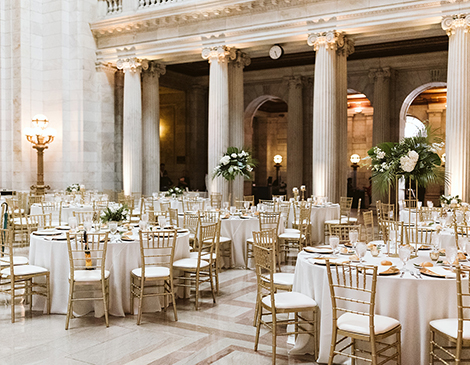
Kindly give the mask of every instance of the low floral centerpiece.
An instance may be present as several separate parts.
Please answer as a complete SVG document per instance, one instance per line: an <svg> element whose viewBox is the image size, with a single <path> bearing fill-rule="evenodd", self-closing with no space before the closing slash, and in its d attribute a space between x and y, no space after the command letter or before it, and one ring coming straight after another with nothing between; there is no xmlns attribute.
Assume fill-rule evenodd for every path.
<svg viewBox="0 0 470 365"><path fill-rule="evenodd" d="M184 194L184 190L178 187L174 186L167 191L165 195L168 197L172 196L174 194L178 197Z"/></svg>
<svg viewBox="0 0 470 365"><path fill-rule="evenodd" d="M83 190L85 189L84 185L76 183L74 184L68 185L65 191L68 193L80 192L78 191Z"/></svg>
<svg viewBox="0 0 470 365"><path fill-rule="evenodd" d="M108 207L108 208L105 209L101 215L101 220L103 223L112 222L121 222L126 219L129 212L128 206L124 204L121 207L112 209Z"/></svg>
<svg viewBox="0 0 470 365"><path fill-rule="evenodd" d="M447 196L443 195L440 197L441 205L449 205L454 204L456 205L461 203L462 201L459 197L459 195L454 196L450 195Z"/></svg>
<svg viewBox="0 0 470 365"><path fill-rule="evenodd" d="M239 149L235 147L229 147L225 153L220 160L218 165L214 168L213 174L213 178L221 176L225 179L229 181L233 181L236 176L242 176L248 179L252 178L251 177L251 173L257 162L253 160L251 154L243 149Z"/></svg>
<svg viewBox="0 0 470 365"><path fill-rule="evenodd" d="M385 142L379 144L368 151L368 156L371 160L372 180L376 189L382 193L386 192L390 187L395 185L397 179L404 177L406 181L413 181L420 187L425 187L430 183L439 183L446 180L444 170L441 166L441 158L437 152L445 145L441 139L433 135L428 127L425 131L420 131L419 136L403 138L400 142Z"/></svg>

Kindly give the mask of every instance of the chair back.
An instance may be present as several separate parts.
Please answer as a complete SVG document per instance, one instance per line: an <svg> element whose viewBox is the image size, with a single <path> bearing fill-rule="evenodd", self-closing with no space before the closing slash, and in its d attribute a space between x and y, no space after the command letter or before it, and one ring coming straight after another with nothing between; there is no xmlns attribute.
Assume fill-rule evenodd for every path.
<svg viewBox="0 0 470 365"><path fill-rule="evenodd" d="M280 202L279 205L279 211L282 218L283 216L284 222L284 224L285 228L288 228L289 219L291 206L290 202L286 201L288 202Z"/></svg>
<svg viewBox="0 0 470 365"><path fill-rule="evenodd" d="M363 212L363 227L364 225L363 233L365 240L366 244L367 243L374 240L375 233L374 230L374 221L373 210L369 210L371 211Z"/></svg>
<svg viewBox="0 0 470 365"><path fill-rule="evenodd" d="M456 269L457 298L458 327L457 332L457 343L462 344L463 340L464 328L466 322L468 326L470 322L470 280L467 279L470 277L470 268L458 265Z"/></svg>
<svg viewBox="0 0 470 365"><path fill-rule="evenodd" d="M93 219L93 211L73 211L73 216L77 218L77 223L78 225L82 225L85 221L92 221Z"/></svg>
<svg viewBox="0 0 470 365"><path fill-rule="evenodd" d="M283 201L287 201L287 195L272 195L272 198L278 200Z"/></svg>
<svg viewBox="0 0 470 365"><path fill-rule="evenodd" d="M9 229L0 228L0 261L2 262L2 266L6 266L8 264L10 267L10 273L14 274L13 265L14 267L13 251L14 253L13 244L13 232Z"/></svg>
<svg viewBox="0 0 470 365"><path fill-rule="evenodd" d="M340 241L340 243L345 243L350 241L349 238L349 232L353 230L357 230L358 232L358 238L362 237L361 236L361 226L359 225L349 225L343 224L333 225L334 224L330 225L329 230L330 236L338 236Z"/></svg>
<svg viewBox="0 0 470 365"><path fill-rule="evenodd" d="M275 229L267 229L269 230L259 231L260 232L252 231L254 244L258 246L266 247L275 249L277 241L277 233Z"/></svg>
<svg viewBox="0 0 470 365"><path fill-rule="evenodd" d="M276 256L273 247L269 247L268 243L265 245L263 244L259 245L255 243L253 246L253 251L257 281L257 289L258 301L260 304L264 296L271 295L271 308L275 308L274 297L275 289L273 276L276 266ZM267 235L265 237L268 241L267 232L260 232ZM257 238L260 242L260 237ZM254 236L256 232L253 232Z"/></svg>
<svg viewBox="0 0 470 365"><path fill-rule="evenodd" d="M169 208L168 210L169 220L169 224L174 226L178 226L178 209Z"/></svg>
<svg viewBox="0 0 470 365"><path fill-rule="evenodd" d="M376 207L377 209L377 216L379 220L395 220L395 205L393 204L387 204L380 202L382 201L377 201Z"/></svg>
<svg viewBox="0 0 470 365"><path fill-rule="evenodd" d="M177 230L158 230L154 231L139 231L140 241L141 259L142 277L145 277L145 269L149 267L167 267L170 271L168 276L172 276L172 270L177 234Z"/></svg>
<svg viewBox="0 0 470 365"><path fill-rule="evenodd" d="M347 217L349 221L349 219L351 211L353 199L352 197L340 197L340 216L343 217Z"/></svg>
<svg viewBox="0 0 470 365"><path fill-rule="evenodd" d="M344 313L350 313L368 318L370 331L371 343L374 338L374 324L375 302L377 279L377 266L343 263L334 265L330 264L329 260L326 260L328 278L332 308L333 326L336 327L336 323L340 315Z"/></svg>
<svg viewBox="0 0 470 365"><path fill-rule="evenodd" d="M30 194L28 200L29 208L34 204L40 204L45 201L45 196L43 195L34 195Z"/></svg>
<svg viewBox="0 0 470 365"><path fill-rule="evenodd" d="M203 205L199 201L191 199L184 199L183 202L183 211L191 211L196 212L203 209L202 208L201 205Z"/></svg>
<svg viewBox="0 0 470 365"><path fill-rule="evenodd" d="M264 207L265 211L270 212L276 212L277 208L277 205L275 201L271 200L264 200L260 199L259 202L260 205L261 203Z"/></svg>
<svg viewBox="0 0 470 365"><path fill-rule="evenodd" d="M260 231L275 229L276 232L278 232L279 223L280 219L280 213L278 212L260 212L258 218L259 216L259 223Z"/></svg>
<svg viewBox="0 0 470 365"><path fill-rule="evenodd" d="M31 215L27 216L27 222L29 234L30 233L39 229L43 229L52 228L52 213L47 213L49 214L43 214Z"/></svg>
<svg viewBox="0 0 470 365"><path fill-rule="evenodd" d="M121 195L118 200L118 202L119 204L126 205L130 212L132 213L135 208L135 197L132 195Z"/></svg>
<svg viewBox="0 0 470 365"><path fill-rule="evenodd" d="M207 223L203 224L201 223L198 229L198 245L197 249L198 253L198 259L197 265L199 270L202 257L202 255L207 255L206 261L209 261L209 264L212 265L214 260L213 254L215 249L216 239L217 234L219 225L218 223Z"/></svg>
<svg viewBox="0 0 470 365"><path fill-rule="evenodd" d="M403 225L403 229L405 234L405 243L410 245L416 249L417 249L422 245L431 245L432 239L433 234L436 234L431 229L427 229L428 227L416 225Z"/></svg>
<svg viewBox="0 0 470 365"><path fill-rule="evenodd" d="M185 212L184 215L183 228L188 229L190 233L194 234L197 239L197 233L198 229L199 221L200 218L198 213L194 212Z"/></svg>
<svg viewBox="0 0 470 365"><path fill-rule="evenodd" d="M61 218L62 214L62 201L58 201L60 202L42 202L41 205L42 210L42 214L46 214L51 213L52 215L52 219L54 222L58 222L60 225L62 222Z"/></svg>
<svg viewBox="0 0 470 365"><path fill-rule="evenodd" d="M105 277L105 266L108 238L108 232L104 233L86 233L86 232L74 234L67 232L67 241L70 269L70 277L72 281L74 278L75 272L81 270L100 270L102 281Z"/></svg>
<svg viewBox="0 0 470 365"><path fill-rule="evenodd" d="M254 195L247 195L249 196L244 196L243 199L245 201L249 201L251 202L251 206L254 206L255 204L255 199Z"/></svg>
<svg viewBox="0 0 470 365"><path fill-rule="evenodd" d="M169 202L160 202L160 211L166 215L170 214L169 213L169 209L171 208L171 203Z"/></svg>
<svg viewBox="0 0 470 365"><path fill-rule="evenodd" d="M223 194L214 192L210 194L210 203L211 207L217 209L221 209L222 205L222 195Z"/></svg>

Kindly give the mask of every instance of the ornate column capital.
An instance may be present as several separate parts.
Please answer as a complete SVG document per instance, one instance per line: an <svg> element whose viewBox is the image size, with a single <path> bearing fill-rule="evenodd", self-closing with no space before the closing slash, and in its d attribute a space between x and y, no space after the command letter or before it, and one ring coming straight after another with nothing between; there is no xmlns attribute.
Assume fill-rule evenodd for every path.
<svg viewBox="0 0 470 365"><path fill-rule="evenodd" d="M302 89L303 85L303 77L299 76L292 76L286 78L288 84L289 90L292 89Z"/></svg>
<svg viewBox="0 0 470 365"><path fill-rule="evenodd" d="M335 50L344 46L344 37L342 33L334 30L331 31L309 34L307 41L308 45L313 46L315 51L319 51L318 50L320 46L324 46L328 49Z"/></svg>
<svg viewBox="0 0 470 365"><path fill-rule="evenodd" d="M247 54L242 51L238 49L236 49L235 54L235 59L231 59L231 63L236 67L243 68L250 65L251 63L251 59Z"/></svg>
<svg viewBox="0 0 470 365"><path fill-rule="evenodd" d="M96 63L95 61L95 67L96 71L103 72L115 73L117 70L117 68L110 63L106 63L97 61Z"/></svg>
<svg viewBox="0 0 470 365"><path fill-rule="evenodd" d="M148 67L147 72L153 74L151 75L156 76L158 77L164 75L166 72L166 66L155 61L151 61L148 63Z"/></svg>
<svg viewBox="0 0 470 365"><path fill-rule="evenodd" d="M219 45L221 46L216 46L203 48L202 53L202 58L207 59L209 63L212 63L214 60L220 63L227 62L230 60L235 60L237 56L235 48L230 48L223 45Z"/></svg>
<svg viewBox="0 0 470 365"><path fill-rule="evenodd" d="M141 60L135 57L130 57L132 58L120 59L118 60L116 64L118 69L122 69L125 72L129 71L134 72L136 72L141 69L143 70L147 70L149 66L149 62L146 60Z"/></svg>
<svg viewBox="0 0 470 365"><path fill-rule="evenodd" d="M345 35L343 35L343 37L344 41L342 46L338 46L337 52L338 54L339 55L347 57L355 52L355 41Z"/></svg>
<svg viewBox="0 0 470 365"><path fill-rule="evenodd" d="M379 78L390 78L391 76L391 71L390 67L383 67L385 68L371 69L369 71L369 78L375 80Z"/></svg>
<svg viewBox="0 0 470 365"><path fill-rule="evenodd" d="M464 32L468 32L470 28L470 14L457 14L459 15L448 16L444 16L441 23L442 29L445 30L447 35L449 36L453 35L458 28L464 28Z"/></svg>

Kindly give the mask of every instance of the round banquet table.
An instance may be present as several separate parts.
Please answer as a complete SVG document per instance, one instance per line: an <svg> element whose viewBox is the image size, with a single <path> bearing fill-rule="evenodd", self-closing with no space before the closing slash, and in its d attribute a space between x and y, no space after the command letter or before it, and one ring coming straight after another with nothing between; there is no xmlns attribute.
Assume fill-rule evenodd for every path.
<svg viewBox="0 0 470 365"><path fill-rule="evenodd" d="M93 212L93 207L89 204L78 204L80 205L72 204L66 204L62 206L61 219L62 223L67 223L69 218L73 216L73 212ZM42 208L40 204L32 204L30 215L42 214ZM53 211L53 221L58 221L58 211Z"/></svg>
<svg viewBox="0 0 470 365"><path fill-rule="evenodd" d="M331 204L329 205L313 205L311 211L311 238L312 244L318 244L324 242L324 222L327 220L339 219L340 215L340 208L339 204ZM294 218L293 209L291 206L289 217L288 227L292 229L292 225Z"/></svg>
<svg viewBox="0 0 470 365"><path fill-rule="evenodd" d="M31 234L30 241L30 253L29 258L30 264L44 267L50 270L51 300L51 313L67 314L67 307L69 288L68 278L69 274L69 264L67 240L52 240L48 238ZM106 258L106 269L110 271L109 294L109 313L114 316L123 316L130 311L130 271L141 266L140 242L136 241L125 241L117 243L108 243ZM189 257L190 248L189 243L189 233L178 234L175 250L174 260ZM96 318L104 315L102 302L96 301L94 307L92 302L74 303L74 313L81 315L88 313L94 309ZM158 297L144 299L144 312L160 311L161 307ZM44 298L36 296L33 305L36 310L45 310L45 302ZM134 313L137 313L139 301L135 300Z"/></svg>
<svg viewBox="0 0 470 365"><path fill-rule="evenodd" d="M161 211L161 207L160 203L166 203L170 202L171 208L174 209L178 209L179 214L184 212L183 201L179 199L175 199L169 198L168 199L164 199L154 200L154 210L157 211ZM204 210L208 206L210 202L209 199L203 198L197 198L197 202L198 202L200 207L199 210Z"/></svg>
<svg viewBox="0 0 470 365"><path fill-rule="evenodd" d="M399 320L402 326L401 336L402 358L402 364L407 365L427 364L429 360L429 321L437 319L457 317L456 289L456 280L448 279L433 278L422 275L422 279L418 279L407 273L400 279L400 275L388 276L378 276L376 298L376 314L385 315ZM330 294L326 266L314 264L309 260L315 256L302 251L298 256L295 272L293 291L299 292L314 298L319 307L319 344L318 363L328 363L329 354L332 332L332 314ZM313 353L313 342L309 335L299 335L290 354L300 354ZM419 252L418 257L407 263L407 268L412 269L414 263L429 261L429 251ZM366 258L368 264L378 264L386 257L382 254L377 258L373 258L368 251ZM401 267L401 261L397 258L389 258L385 259L392 261L395 266ZM346 359L335 356L335 363Z"/></svg>

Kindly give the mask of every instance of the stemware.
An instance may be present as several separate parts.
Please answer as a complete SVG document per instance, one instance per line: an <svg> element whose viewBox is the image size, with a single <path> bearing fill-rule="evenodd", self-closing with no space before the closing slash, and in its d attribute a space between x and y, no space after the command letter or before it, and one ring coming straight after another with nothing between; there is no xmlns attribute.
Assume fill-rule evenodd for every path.
<svg viewBox="0 0 470 365"><path fill-rule="evenodd" d="M142 214L141 219L142 221L147 223L149 219L149 217L147 213L143 213L145 214Z"/></svg>
<svg viewBox="0 0 470 365"><path fill-rule="evenodd" d="M399 257L403 264L401 272L403 272L402 273L406 271L406 264L410 258L411 254L411 251L410 246L406 245L401 245L399 248Z"/></svg>
<svg viewBox="0 0 470 365"><path fill-rule="evenodd" d="M339 237L337 236L330 236L329 238L329 242L331 247L334 255L335 253L336 255L339 244Z"/></svg>
<svg viewBox="0 0 470 365"><path fill-rule="evenodd" d="M229 203L228 201L224 201L223 204L223 208L226 212L229 208Z"/></svg>
<svg viewBox="0 0 470 365"><path fill-rule="evenodd" d="M453 264L456 259L457 255L457 249L456 245L452 244L448 244L446 248L446 259L448 262L451 269L453 268Z"/></svg>
<svg viewBox="0 0 470 365"><path fill-rule="evenodd" d="M427 205L429 208L433 208L433 202L431 201L427 201Z"/></svg>
<svg viewBox="0 0 470 365"><path fill-rule="evenodd" d="M349 239L353 247L358 240L358 231L356 230L350 230L349 233Z"/></svg>
<svg viewBox="0 0 470 365"><path fill-rule="evenodd" d="M76 217L69 217L68 221L71 231L74 232L76 231L78 225L78 221Z"/></svg>
<svg viewBox="0 0 470 365"><path fill-rule="evenodd" d="M90 232L93 224L91 220L86 220L83 224L84 228L86 232Z"/></svg>
<svg viewBox="0 0 470 365"><path fill-rule="evenodd" d="M250 206L250 202L248 201L244 201L244 204L243 202L245 210L248 211L248 210Z"/></svg>
<svg viewBox="0 0 470 365"><path fill-rule="evenodd" d="M113 237L116 235L117 231L117 222L110 222L109 225L110 232Z"/></svg>
<svg viewBox="0 0 470 365"><path fill-rule="evenodd" d="M367 244L364 242L357 242L356 245L356 255L358 256L360 264L361 263L363 262L363 259L367 251Z"/></svg>

